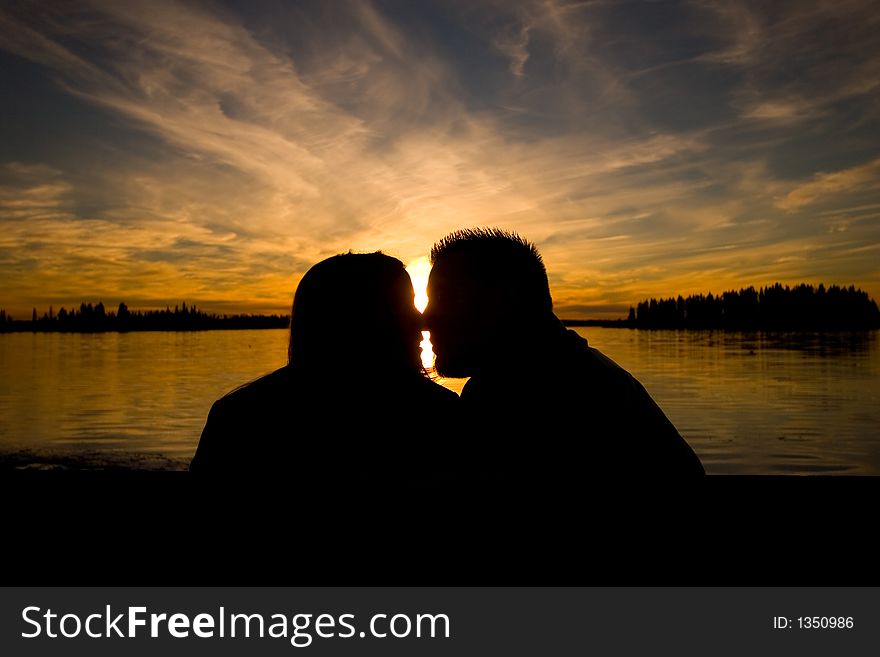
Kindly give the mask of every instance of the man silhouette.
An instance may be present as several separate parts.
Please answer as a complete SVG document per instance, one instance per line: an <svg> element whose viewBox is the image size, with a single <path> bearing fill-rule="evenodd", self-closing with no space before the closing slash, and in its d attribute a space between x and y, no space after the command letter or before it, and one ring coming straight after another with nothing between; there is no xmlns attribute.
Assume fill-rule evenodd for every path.
<svg viewBox="0 0 880 657"><path fill-rule="evenodd" d="M471 466L490 479L532 481L540 484L577 483L587 476L675 476L704 474L700 461L656 403L635 378L572 331L565 328L553 312L548 279L542 259L535 246L515 234L498 229L471 229L454 232L433 245L425 320L435 350L437 372L448 377L469 377L461 396L469 428L477 434L469 445Z"/></svg>

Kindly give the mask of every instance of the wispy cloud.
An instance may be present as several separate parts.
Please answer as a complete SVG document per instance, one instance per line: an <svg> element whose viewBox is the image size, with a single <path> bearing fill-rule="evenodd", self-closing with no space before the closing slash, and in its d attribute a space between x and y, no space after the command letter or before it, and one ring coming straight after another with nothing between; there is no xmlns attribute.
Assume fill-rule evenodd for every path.
<svg viewBox="0 0 880 657"><path fill-rule="evenodd" d="M524 75L524 68L529 56L528 46L530 26L524 26L513 32L509 30L495 36L493 40L493 45L510 60L510 71L515 77L522 78Z"/></svg>
<svg viewBox="0 0 880 657"><path fill-rule="evenodd" d="M876 190L880 189L880 158L869 163L832 173L818 173L809 181L798 185L777 202L777 206L784 210L795 210L824 199L857 189L869 188Z"/></svg>

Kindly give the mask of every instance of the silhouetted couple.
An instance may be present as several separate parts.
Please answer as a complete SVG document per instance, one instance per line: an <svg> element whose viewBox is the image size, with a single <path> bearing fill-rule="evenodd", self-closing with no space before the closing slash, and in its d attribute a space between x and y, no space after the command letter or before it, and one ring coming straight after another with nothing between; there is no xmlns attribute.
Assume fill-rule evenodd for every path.
<svg viewBox="0 0 880 657"><path fill-rule="evenodd" d="M701 462L638 381L572 331L566 329L553 313L547 273L536 247L514 234L494 229L472 229L453 233L434 245L428 289L429 303L422 317L413 305L413 287L401 261L379 253L338 255L316 265L305 274L296 291L292 309L288 365L224 396L213 405L190 470L242 475L289 473L290 481L327 486L495 485L525 487L572 485L599 477L660 477L703 474ZM470 378L460 396L429 380L421 365L419 345L423 328L430 330L439 375Z"/></svg>

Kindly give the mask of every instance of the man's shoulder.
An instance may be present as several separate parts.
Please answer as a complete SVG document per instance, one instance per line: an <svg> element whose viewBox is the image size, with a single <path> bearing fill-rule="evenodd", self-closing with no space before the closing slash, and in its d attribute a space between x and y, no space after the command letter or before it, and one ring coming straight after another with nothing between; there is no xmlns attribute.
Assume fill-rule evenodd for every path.
<svg viewBox="0 0 880 657"><path fill-rule="evenodd" d="M585 385L595 386L596 382L601 382L605 385L630 385L634 379L630 373L611 358L598 349L589 345L587 341L572 330L567 330L563 338L561 347L557 352L557 356L554 368L571 383L581 382Z"/></svg>
<svg viewBox="0 0 880 657"><path fill-rule="evenodd" d="M559 399L595 388L598 383L607 385L609 380L625 382L629 376L626 371L597 349L590 346L587 340L569 329L546 341L529 359L513 360L504 368L494 368L476 373L465 385L462 392L462 398L473 400L492 397L497 395L519 397L549 396Z"/></svg>

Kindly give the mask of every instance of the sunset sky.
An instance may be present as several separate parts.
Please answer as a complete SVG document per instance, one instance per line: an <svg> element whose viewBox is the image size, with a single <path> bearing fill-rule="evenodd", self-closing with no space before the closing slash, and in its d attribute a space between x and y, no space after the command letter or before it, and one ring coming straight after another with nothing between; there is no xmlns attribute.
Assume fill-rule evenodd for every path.
<svg viewBox="0 0 880 657"><path fill-rule="evenodd" d="M436 239L459 227L496 226L515 230L537 243L546 260L557 314L568 318L620 317L640 299L786 282L856 284L880 300L880 12L875 2L719 2L533 1L371 2L254 0L238 2L11 2L0 5L0 306L22 320L32 311L99 301L144 309L187 301L214 312L287 312L297 280L310 265L338 252L382 250L418 267Z"/></svg>

